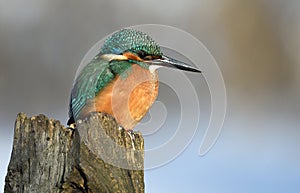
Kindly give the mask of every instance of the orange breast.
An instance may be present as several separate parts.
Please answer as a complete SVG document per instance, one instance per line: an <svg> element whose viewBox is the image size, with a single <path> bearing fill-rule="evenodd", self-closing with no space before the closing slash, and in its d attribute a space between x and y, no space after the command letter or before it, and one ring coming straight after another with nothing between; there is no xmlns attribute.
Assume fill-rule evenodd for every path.
<svg viewBox="0 0 300 193"><path fill-rule="evenodd" d="M114 116L119 124L128 130L133 128L145 115L155 100L157 96L158 92L158 80L156 72L152 73L148 70L141 67L133 63L132 69L125 78L118 76L110 83L103 89L99 92L95 99L89 102L86 107L82 112L86 113L94 111L108 113Z"/></svg>

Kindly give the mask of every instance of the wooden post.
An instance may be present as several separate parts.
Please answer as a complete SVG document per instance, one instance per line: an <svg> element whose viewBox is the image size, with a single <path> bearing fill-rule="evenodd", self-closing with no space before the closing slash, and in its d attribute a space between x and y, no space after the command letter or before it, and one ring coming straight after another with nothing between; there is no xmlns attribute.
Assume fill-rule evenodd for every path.
<svg viewBox="0 0 300 193"><path fill-rule="evenodd" d="M119 128L113 117L109 115L100 113L93 113L84 120L77 122L77 126L75 130L62 126L59 121L50 119L43 115L28 117L21 112L17 117L15 125L13 149L7 175L5 181L5 193L17 192L18 193L28 192L32 193L36 192L43 193L52 192L75 193L79 192L90 193L144 193L144 143L142 135L139 133L130 134L123 129Z"/></svg>

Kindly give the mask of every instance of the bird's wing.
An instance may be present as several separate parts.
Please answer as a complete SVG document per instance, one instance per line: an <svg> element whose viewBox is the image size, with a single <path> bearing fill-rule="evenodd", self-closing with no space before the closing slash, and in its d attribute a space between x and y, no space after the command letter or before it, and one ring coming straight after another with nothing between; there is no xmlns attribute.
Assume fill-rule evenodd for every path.
<svg viewBox="0 0 300 193"><path fill-rule="evenodd" d="M93 99L97 93L111 81L112 81L115 76L112 72L109 67L109 62L105 60L94 60L82 69L79 75L75 81L71 94L69 108L69 114L70 120L73 119L74 120L70 122L75 122L75 120L79 115L81 110L86 104L89 99Z"/></svg>

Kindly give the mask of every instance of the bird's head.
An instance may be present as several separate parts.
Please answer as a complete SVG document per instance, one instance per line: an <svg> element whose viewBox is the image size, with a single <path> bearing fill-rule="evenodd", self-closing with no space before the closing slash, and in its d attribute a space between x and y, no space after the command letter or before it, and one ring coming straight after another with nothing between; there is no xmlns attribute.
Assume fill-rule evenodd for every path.
<svg viewBox="0 0 300 193"><path fill-rule="evenodd" d="M166 56L162 52L160 47L151 37L146 34L142 32L131 29L123 29L117 32L116 32L106 39L104 44L102 47L98 56L103 59L118 63L120 65L124 65L124 61L126 61L126 64L137 64L152 71L158 68L163 66L180 69L181 70L196 72L201 72L201 71L185 63Z"/></svg>

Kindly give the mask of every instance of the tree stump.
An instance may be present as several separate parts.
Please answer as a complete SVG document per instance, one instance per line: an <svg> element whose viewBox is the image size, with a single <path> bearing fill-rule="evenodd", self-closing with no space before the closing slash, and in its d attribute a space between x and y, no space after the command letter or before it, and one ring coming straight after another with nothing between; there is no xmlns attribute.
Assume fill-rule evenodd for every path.
<svg viewBox="0 0 300 193"><path fill-rule="evenodd" d="M21 112L17 117L15 124L13 149L7 175L5 181L5 193L17 192L19 193L28 192L32 193L37 192L41 193L52 192L75 193L79 192L90 193L144 193L144 142L141 133L130 133L119 127L114 118L108 114L98 113L94 113L83 120L77 120L76 129L67 128L61 125L59 121L50 119L43 115L28 117Z"/></svg>

